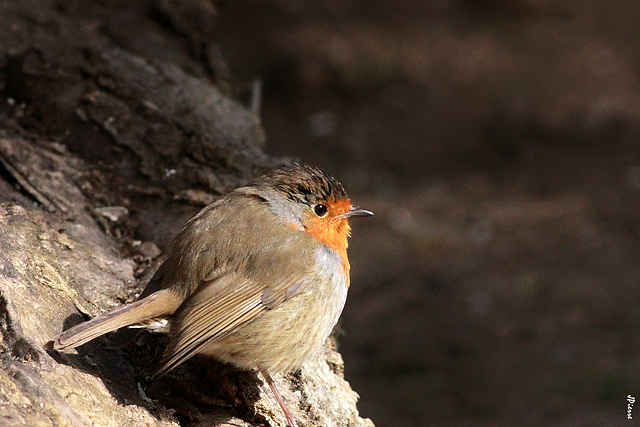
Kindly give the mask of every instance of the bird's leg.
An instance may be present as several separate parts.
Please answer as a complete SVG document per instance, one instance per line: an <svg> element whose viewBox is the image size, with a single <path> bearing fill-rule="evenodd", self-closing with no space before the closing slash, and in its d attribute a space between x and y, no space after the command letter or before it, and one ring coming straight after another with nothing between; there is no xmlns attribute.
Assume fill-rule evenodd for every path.
<svg viewBox="0 0 640 427"><path fill-rule="evenodd" d="M277 388L273 380L267 371L261 370L261 372L267 383L271 389L276 399L283 411L287 420L289 421L290 427L299 427L293 416L291 412L286 405L283 398Z"/></svg>

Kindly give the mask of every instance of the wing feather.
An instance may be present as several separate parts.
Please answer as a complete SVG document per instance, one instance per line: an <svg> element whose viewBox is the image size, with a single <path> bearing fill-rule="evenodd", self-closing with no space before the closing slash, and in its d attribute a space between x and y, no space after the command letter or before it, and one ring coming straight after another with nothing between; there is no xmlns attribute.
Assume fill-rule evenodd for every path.
<svg viewBox="0 0 640 427"><path fill-rule="evenodd" d="M289 277L272 287L262 288L249 279L236 273L228 273L206 282L180 307L172 321L170 341L164 355L161 367L153 377L161 376L201 351L205 346L227 336L265 311L274 308L290 296L286 290L296 287L296 295L302 288L299 277ZM265 302L264 293L269 294Z"/></svg>

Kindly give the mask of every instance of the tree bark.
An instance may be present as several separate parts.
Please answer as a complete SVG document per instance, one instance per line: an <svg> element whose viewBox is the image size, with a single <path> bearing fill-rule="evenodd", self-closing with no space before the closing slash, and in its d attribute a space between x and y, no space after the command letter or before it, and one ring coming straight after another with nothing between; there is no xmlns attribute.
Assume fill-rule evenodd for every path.
<svg viewBox="0 0 640 427"><path fill-rule="evenodd" d="M30 0L0 4L0 304L0 425L97 425L101 426L178 425L218 426L231 425L286 425L274 399L255 375L203 358L196 358L155 383L146 380L162 353L163 338L148 333L123 350L109 350L103 337L79 348L77 354L62 354L45 350L46 343L72 324L133 300L157 267L172 235L188 217L232 188L285 161L264 154L265 136L257 114L229 96L228 72L215 42L216 9L206 0L120 2L113 0L98 2ZM331 340L321 356L296 373L274 379L301 425L372 426L371 421L360 418L356 407L357 395L343 378L343 363Z"/></svg>

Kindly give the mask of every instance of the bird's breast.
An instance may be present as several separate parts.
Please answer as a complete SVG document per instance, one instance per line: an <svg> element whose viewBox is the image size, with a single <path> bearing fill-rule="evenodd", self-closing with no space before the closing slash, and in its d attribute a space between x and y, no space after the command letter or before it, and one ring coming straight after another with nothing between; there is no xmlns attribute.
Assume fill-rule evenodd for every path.
<svg viewBox="0 0 640 427"><path fill-rule="evenodd" d="M299 367L315 355L322 346L337 322L345 304L347 295L346 279L339 254L323 245L318 245L312 252L314 266L309 273L306 283L302 285L301 290L272 310L267 310L257 318L234 333L209 347L208 353L243 368L259 367L270 372L288 372ZM228 352L230 348L236 349L233 353Z"/></svg>
<svg viewBox="0 0 640 427"><path fill-rule="evenodd" d="M320 275L324 275L329 280L334 283L336 287L345 287L345 296L349 280L349 269L345 267L345 263L344 259L346 256L325 245L318 245L313 254L316 267Z"/></svg>

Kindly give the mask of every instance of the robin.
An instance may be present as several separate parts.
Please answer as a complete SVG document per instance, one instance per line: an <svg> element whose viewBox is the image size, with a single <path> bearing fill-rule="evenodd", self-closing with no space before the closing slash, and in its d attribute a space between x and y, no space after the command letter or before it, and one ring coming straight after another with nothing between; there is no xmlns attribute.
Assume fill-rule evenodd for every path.
<svg viewBox="0 0 640 427"><path fill-rule="evenodd" d="M271 378L271 373L286 373L300 368L323 344L337 322L345 303L350 281L348 253L349 218L374 215L369 211L354 207L340 183L317 168L297 165L274 170L249 185L238 188L201 211L187 222L175 239L166 259L151 280L137 301L66 330L52 343L56 350L74 348L106 333L128 326L140 326L164 318L170 319L169 340L160 367L153 377L162 375L197 354L211 356L242 369L257 369L265 378L291 426L298 426Z"/></svg>

